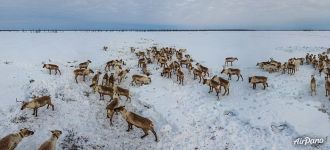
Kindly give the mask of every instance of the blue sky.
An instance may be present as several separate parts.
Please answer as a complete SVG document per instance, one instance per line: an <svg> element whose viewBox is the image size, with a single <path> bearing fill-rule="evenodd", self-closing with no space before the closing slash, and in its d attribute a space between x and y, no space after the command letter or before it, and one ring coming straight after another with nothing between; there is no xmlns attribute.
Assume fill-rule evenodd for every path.
<svg viewBox="0 0 330 150"><path fill-rule="evenodd" d="M330 30L330 0L0 0L0 29L126 29L130 28L143 29L161 29L166 28L189 29L199 28L206 29L258 29L262 30L267 29L313 29Z"/></svg>

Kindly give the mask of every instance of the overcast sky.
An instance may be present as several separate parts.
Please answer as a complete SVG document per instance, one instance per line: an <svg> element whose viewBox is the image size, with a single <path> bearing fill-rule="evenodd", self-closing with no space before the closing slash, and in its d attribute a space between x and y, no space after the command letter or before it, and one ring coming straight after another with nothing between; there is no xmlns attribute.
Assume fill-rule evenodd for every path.
<svg viewBox="0 0 330 150"><path fill-rule="evenodd" d="M143 29L172 28L187 29L198 28L237 29L325 29L330 30L330 0L0 0L0 29L117 29L136 28Z"/></svg>

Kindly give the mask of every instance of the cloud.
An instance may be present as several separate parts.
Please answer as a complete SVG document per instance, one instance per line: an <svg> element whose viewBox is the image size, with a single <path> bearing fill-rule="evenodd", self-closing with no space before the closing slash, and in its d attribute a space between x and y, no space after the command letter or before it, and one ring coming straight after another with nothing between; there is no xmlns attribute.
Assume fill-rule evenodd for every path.
<svg viewBox="0 0 330 150"><path fill-rule="evenodd" d="M32 28L30 26L42 28L67 28L71 27L88 28L112 28L112 26L118 26L115 28L138 25L142 28L144 24L146 27L151 26L187 28L239 28L262 29L306 29L310 28L315 29L330 29L330 1L326 0L229 0L134 0L57 0L0 0L0 19L1 21L0 28Z"/></svg>

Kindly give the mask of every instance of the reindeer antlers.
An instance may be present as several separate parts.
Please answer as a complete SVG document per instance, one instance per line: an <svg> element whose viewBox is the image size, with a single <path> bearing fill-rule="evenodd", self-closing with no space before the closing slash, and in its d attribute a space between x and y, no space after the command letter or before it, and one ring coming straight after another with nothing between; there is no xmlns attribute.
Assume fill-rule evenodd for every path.
<svg viewBox="0 0 330 150"><path fill-rule="evenodd" d="M20 102L23 103L25 101L18 101L16 97L16 102Z"/></svg>

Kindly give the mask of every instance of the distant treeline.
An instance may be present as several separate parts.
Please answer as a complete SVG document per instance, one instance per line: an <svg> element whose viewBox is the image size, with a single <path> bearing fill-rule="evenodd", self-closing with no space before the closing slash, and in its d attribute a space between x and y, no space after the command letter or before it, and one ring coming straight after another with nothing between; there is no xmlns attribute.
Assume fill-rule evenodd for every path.
<svg viewBox="0 0 330 150"><path fill-rule="evenodd" d="M261 30L243 29L108 29L110 30L104 29L97 30L91 29L79 29L75 30L75 29L62 30L46 29L28 30L23 30L25 29L19 30L1 30L0 28L0 32L30 32L34 33L47 32L55 33L59 32L70 31L75 31L80 32L78 31L91 32L177 32L184 31L182 32L189 31L330 31L328 30Z"/></svg>

